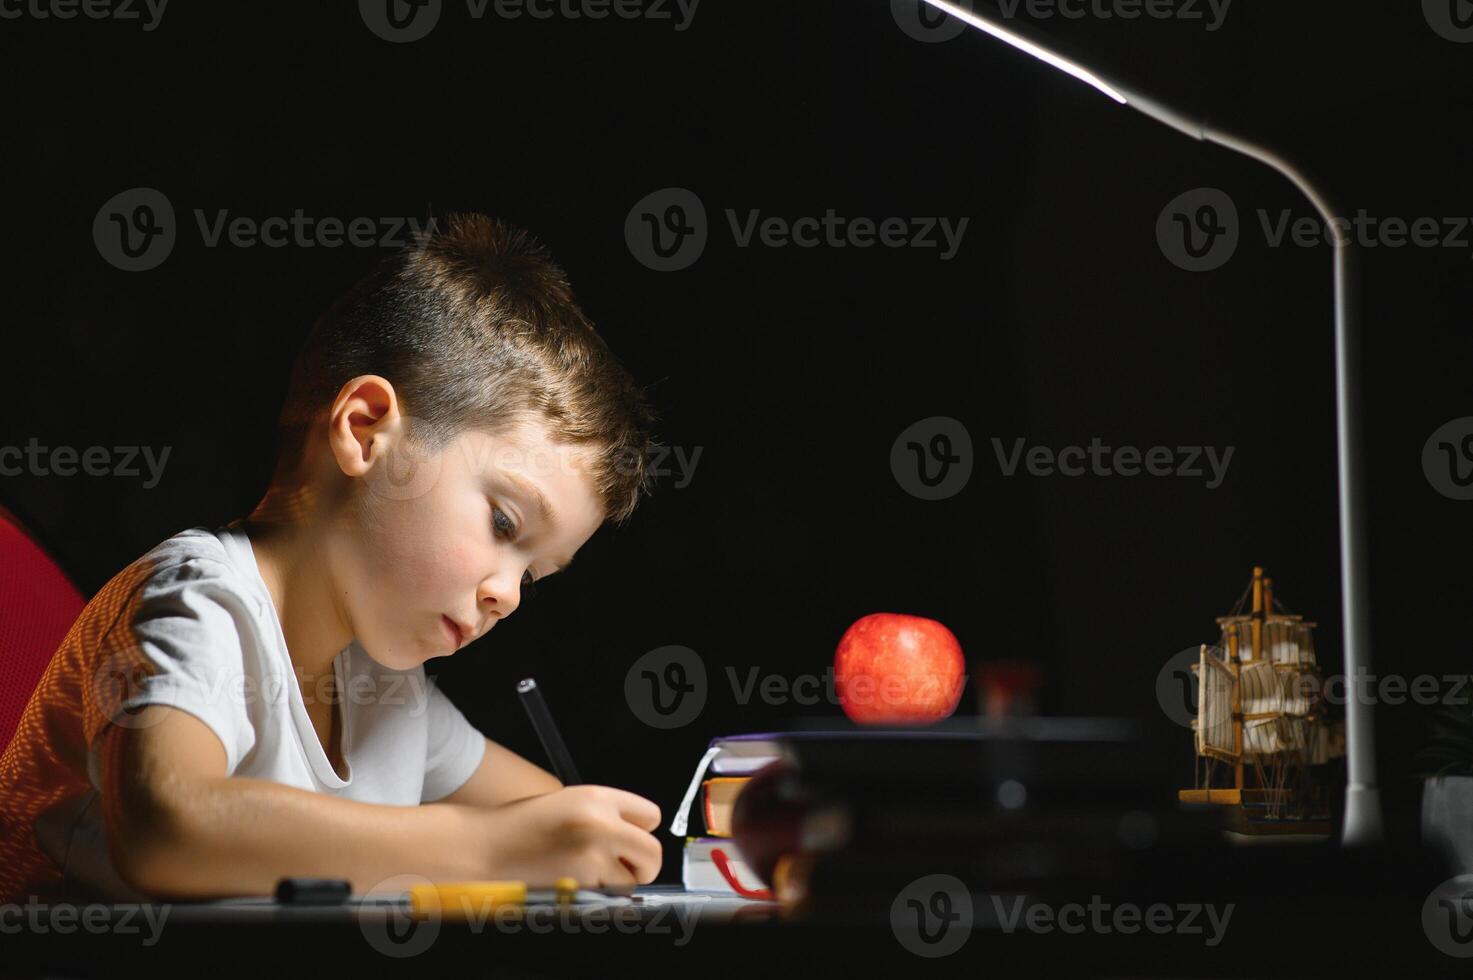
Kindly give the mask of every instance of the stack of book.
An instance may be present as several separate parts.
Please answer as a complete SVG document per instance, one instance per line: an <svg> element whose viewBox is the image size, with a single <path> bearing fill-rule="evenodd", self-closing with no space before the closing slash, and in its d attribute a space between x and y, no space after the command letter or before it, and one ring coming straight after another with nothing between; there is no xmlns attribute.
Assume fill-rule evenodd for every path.
<svg viewBox="0 0 1473 980"><path fill-rule="evenodd" d="M726 736L711 740L670 827L672 833L685 838L681 879L686 890L738 896L751 899L771 900L774 896L738 851L733 837L732 814L737 796L757 771L780 757L779 735L771 733ZM705 834L697 836L688 833L690 811L698 797Z"/></svg>

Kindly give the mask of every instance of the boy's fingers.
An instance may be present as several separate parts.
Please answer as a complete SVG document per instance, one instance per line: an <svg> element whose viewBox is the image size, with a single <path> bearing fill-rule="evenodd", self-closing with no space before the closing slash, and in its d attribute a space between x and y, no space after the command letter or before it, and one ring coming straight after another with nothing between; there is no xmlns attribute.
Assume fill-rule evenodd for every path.
<svg viewBox="0 0 1473 980"><path fill-rule="evenodd" d="M630 792L620 790L617 799L617 805L622 818L632 824L646 831L652 831L660 825L661 815L659 807L649 800Z"/></svg>
<svg viewBox="0 0 1473 980"><path fill-rule="evenodd" d="M649 834L638 830L627 824L617 833L612 847L620 861L627 861L632 865L635 873L651 881L657 875L663 861L663 849L659 841Z"/></svg>
<svg viewBox="0 0 1473 980"><path fill-rule="evenodd" d="M648 881L653 880L657 873L657 868L651 868L646 864L634 859L621 856L618 860L622 874L617 875L617 881L621 884L637 886Z"/></svg>

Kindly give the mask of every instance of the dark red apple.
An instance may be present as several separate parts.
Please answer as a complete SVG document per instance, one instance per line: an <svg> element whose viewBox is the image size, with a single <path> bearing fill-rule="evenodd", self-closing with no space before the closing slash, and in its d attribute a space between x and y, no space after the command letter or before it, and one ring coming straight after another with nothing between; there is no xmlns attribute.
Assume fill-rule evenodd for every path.
<svg viewBox="0 0 1473 980"><path fill-rule="evenodd" d="M872 725L920 725L948 718L956 710L965 682L965 662L959 641L948 628L936 620L911 615L885 612L867 615L854 622L840 639L835 656L835 692L846 715L856 723Z"/></svg>
<svg viewBox="0 0 1473 980"><path fill-rule="evenodd" d="M1004 659L984 662L978 666L977 675L981 690L982 714L991 720L1011 716L1032 714L1034 710L1034 696L1042 678L1041 669L1030 661Z"/></svg>
<svg viewBox="0 0 1473 980"><path fill-rule="evenodd" d="M782 856L798 852L802 825L814 802L812 794L802 783L794 767L785 760L778 759L758 770L737 796L732 810L732 833L737 849L750 868L769 888L773 887L773 869Z"/></svg>

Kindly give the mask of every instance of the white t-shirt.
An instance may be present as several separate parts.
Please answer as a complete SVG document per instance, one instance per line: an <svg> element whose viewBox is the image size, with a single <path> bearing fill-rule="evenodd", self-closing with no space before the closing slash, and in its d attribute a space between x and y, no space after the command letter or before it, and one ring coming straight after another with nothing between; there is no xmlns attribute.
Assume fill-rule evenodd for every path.
<svg viewBox="0 0 1473 980"><path fill-rule="evenodd" d="M215 530L193 527L163 541L112 579L88 604L59 647L22 715L16 734L0 760L0 900L24 902L32 895L86 895L113 901L145 900L119 878L109 856L100 805L99 736L109 723L128 725L144 703L169 704L195 715L217 735L225 748L229 775L258 778L365 802L411 806L445 797L464 784L483 759L486 740L420 668L393 671L374 662L355 639L333 661L347 779L337 776L311 722L273 602L258 569L251 543L238 521ZM329 696L325 678L320 686L309 680L309 697Z"/></svg>

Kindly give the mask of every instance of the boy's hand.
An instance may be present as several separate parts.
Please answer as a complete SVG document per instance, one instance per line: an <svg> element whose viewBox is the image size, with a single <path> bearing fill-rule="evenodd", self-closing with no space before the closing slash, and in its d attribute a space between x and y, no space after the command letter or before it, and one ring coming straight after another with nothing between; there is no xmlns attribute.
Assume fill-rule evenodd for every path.
<svg viewBox="0 0 1473 980"><path fill-rule="evenodd" d="M580 784L475 812L473 827L489 878L523 880L530 888L551 888L558 877L571 876L586 888L648 884L658 876L663 856L661 844L650 832L660 825L661 812L653 802L628 791L608 786Z"/></svg>

